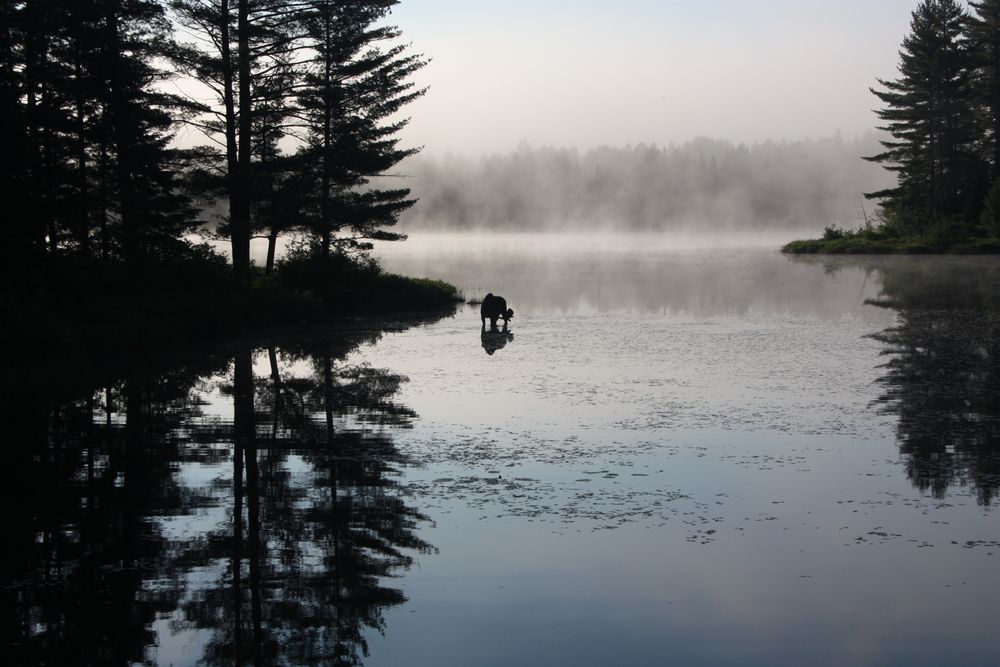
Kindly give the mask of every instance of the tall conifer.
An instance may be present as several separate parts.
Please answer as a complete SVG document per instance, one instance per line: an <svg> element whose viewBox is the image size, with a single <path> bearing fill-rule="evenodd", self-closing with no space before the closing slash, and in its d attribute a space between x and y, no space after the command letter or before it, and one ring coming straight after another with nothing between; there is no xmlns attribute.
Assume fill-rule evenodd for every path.
<svg viewBox="0 0 1000 667"><path fill-rule="evenodd" d="M964 9L954 0L923 0L912 15L911 32L904 40L900 54L899 80L878 82L885 90L871 90L886 105L877 115L886 123L880 128L891 134L892 139L882 142L886 151L866 159L881 163L899 175L898 187L869 194L869 198L881 199L890 217L904 233L928 233L946 219L971 224L977 216L984 189L982 166L976 154L977 135L972 102L969 52L964 34L968 17Z"/></svg>
<svg viewBox="0 0 1000 667"><path fill-rule="evenodd" d="M311 225L320 240L321 253L328 254L335 241L342 249L369 248L371 240L394 240L405 238L388 230L414 202L406 188L380 188L372 184L372 178L380 176L417 150L400 147L397 133L408 121L393 117L403 107L426 92L416 87L409 78L427 63L421 56L408 53L406 46L392 43L401 36L396 28L382 24L395 0L359 0L351 2L312 0L304 22L310 44L317 54L306 74L299 102L309 129L308 145L304 151L305 163L314 167Z"/></svg>
<svg viewBox="0 0 1000 667"><path fill-rule="evenodd" d="M1000 0L982 0L978 2L970 2L970 6L975 10L969 21L969 38L973 57L975 93L984 111L984 154L991 164L991 173L994 179L1000 174Z"/></svg>

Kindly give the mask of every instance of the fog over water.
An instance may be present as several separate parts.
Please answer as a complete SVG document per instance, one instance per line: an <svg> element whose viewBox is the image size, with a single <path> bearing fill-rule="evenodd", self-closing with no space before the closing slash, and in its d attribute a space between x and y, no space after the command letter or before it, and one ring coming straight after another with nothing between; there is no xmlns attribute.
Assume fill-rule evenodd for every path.
<svg viewBox="0 0 1000 667"><path fill-rule="evenodd" d="M774 228L819 231L826 225L856 226L863 222L863 194L891 186L893 175L861 158L879 152L878 138L873 132L848 140L838 136L813 141L767 142L750 146L706 138L663 147L647 144L622 147L601 147L585 151L563 148L521 146L510 152L474 158L454 157L417 157L400 167L419 202L402 220L402 229L457 229L574 230L581 229L718 231ZM875 212L869 202L866 213Z"/></svg>
<svg viewBox="0 0 1000 667"><path fill-rule="evenodd" d="M520 315L543 313L611 313L632 312L638 314L686 313L698 316L733 315L760 308L783 311L793 308L809 312L829 307L830 299L842 306L855 302L857 296L811 267L789 264L775 250L788 237L778 232L731 234L624 234L604 232L591 234L489 233L417 233L405 244L383 244L376 252L385 269L398 273L446 280L459 287L467 298L480 299L490 292L514 297Z"/></svg>

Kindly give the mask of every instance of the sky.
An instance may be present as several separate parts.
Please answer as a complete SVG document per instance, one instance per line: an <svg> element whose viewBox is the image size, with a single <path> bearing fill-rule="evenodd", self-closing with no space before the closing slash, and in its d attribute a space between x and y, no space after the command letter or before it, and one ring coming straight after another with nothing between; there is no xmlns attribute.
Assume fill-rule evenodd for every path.
<svg viewBox="0 0 1000 667"><path fill-rule="evenodd" d="M829 136L838 131L849 138L875 128L878 100L868 91L878 78L896 78L899 48L918 0L715 0L711 2L665 0L402 0L390 18L413 48L433 60L414 80L430 91L406 110L412 121L402 136L405 142L433 155L508 152L523 143L532 146L577 146L680 143L702 135L744 143Z"/></svg>

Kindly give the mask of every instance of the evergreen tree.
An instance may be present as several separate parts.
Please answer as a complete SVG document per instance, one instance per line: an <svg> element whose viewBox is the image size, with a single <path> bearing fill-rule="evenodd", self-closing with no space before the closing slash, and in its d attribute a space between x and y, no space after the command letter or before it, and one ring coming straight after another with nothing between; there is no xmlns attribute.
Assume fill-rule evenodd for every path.
<svg viewBox="0 0 1000 667"><path fill-rule="evenodd" d="M180 194L174 169L175 155L169 148L177 98L160 91L156 85L171 75L155 66L155 61L164 56L170 45L171 29L162 4L153 0L102 0L100 21L103 32L101 81L105 91L100 99L105 113L103 141L109 143L113 157L113 201L103 203L116 212L120 228L121 249L126 258L159 252L194 226L194 218L186 198Z"/></svg>
<svg viewBox="0 0 1000 667"><path fill-rule="evenodd" d="M283 103L291 94L292 80L290 76L298 64L291 55L298 50L297 31L301 3L290 0L171 0L170 5L175 18L197 40L174 51L173 58L182 70L206 87L216 98L216 104L205 104L192 98L188 106L194 117L186 120L201 130L223 151L212 168L222 174L223 190L228 201L228 222L222 229L230 235L234 268L242 272L249 266L251 233L256 226L251 217L259 198L258 191L261 159L270 156L270 150L283 135Z"/></svg>
<svg viewBox="0 0 1000 667"><path fill-rule="evenodd" d="M979 2L969 2L975 11L970 18L968 31L975 67L974 85L978 100L984 111L984 155L991 163L991 172L994 179L1000 174L1000 0L983 0Z"/></svg>
<svg viewBox="0 0 1000 667"><path fill-rule="evenodd" d="M23 37L15 26L18 15L20 3L13 0L1 0L0 5L0 152L4 157L0 162L0 197L4 201L7 212L4 233L12 250L5 263L26 261L40 249L42 235L32 233L38 226L32 223L30 209L26 195L27 177L26 168L29 156L24 110L21 102Z"/></svg>
<svg viewBox="0 0 1000 667"><path fill-rule="evenodd" d="M892 134L892 139L882 142L886 151L866 159L883 164L900 176L897 187L869 194L869 198L881 199L890 219L898 225L900 232L922 234L938 228L943 221L961 222L968 229L976 223L985 188L983 166L976 153L977 134L973 112L970 73L970 57L964 33L968 15L955 0L923 0L913 13L910 33L904 40L900 54L900 78L894 81L878 80L884 90L871 90L887 106L877 113L886 124L880 128Z"/></svg>
<svg viewBox="0 0 1000 667"><path fill-rule="evenodd" d="M399 38L400 32L394 27L379 24L388 14L394 0L375 0L348 2L313 0L304 18L305 31L316 56L305 76L299 100L309 131L308 144L302 152L307 168L316 173L312 188L310 217L312 229L319 238L322 255L328 255L335 241L341 249L368 249L372 240L398 240L405 237L386 230L397 222L399 214L414 204L406 188L383 189L372 185L371 178L381 175L417 150L400 148L396 134L408 121L391 119L402 107L425 93L408 79L427 63L420 55L408 54L405 45L381 46Z"/></svg>
<svg viewBox="0 0 1000 667"><path fill-rule="evenodd" d="M29 247L45 243L50 252L73 250L89 256L94 228L99 230L102 256L109 257L114 251L127 258L158 252L190 228L193 218L184 198L177 194L173 165L174 155L168 148L173 123L174 99L157 88L169 74L155 65L169 43L171 30L160 4L151 0L79 0L70 4L41 0L5 4L3 30L0 34L3 84L5 130L16 164L5 167L11 172L5 184L18 192L12 194Z"/></svg>

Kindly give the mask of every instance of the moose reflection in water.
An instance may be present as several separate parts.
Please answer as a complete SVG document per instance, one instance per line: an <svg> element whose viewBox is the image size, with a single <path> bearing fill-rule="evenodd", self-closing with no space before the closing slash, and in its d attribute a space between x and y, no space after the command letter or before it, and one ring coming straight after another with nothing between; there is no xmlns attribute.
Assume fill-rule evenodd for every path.
<svg viewBox="0 0 1000 667"><path fill-rule="evenodd" d="M880 382L884 388L877 402L885 412L898 416L897 439L910 481L920 489L943 499L952 487L971 487L982 505L991 505L1000 487L1000 288L1000 263L993 258L909 258L867 259L861 266L882 276L882 298L869 304L898 311L896 325L871 337L885 345L883 353L888 359ZM830 270L858 265L858 260L823 261Z"/></svg>
<svg viewBox="0 0 1000 667"><path fill-rule="evenodd" d="M198 646L204 664L360 664L367 653L366 633L385 631L383 610L406 600L401 591L386 584L388 578L410 566L415 554L433 551L415 532L425 518L394 491L394 470L406 461L380 425L407 428L415 414L392 400L403 378L368 366L344 365L341 359L372 336L359 333L317 346L301 343L256 353L248 346L157 377L120 379L75 400L50 400L26 395L22 404L7 403L23 428L6 486L20 508L8 521L4 595L4 636L9 664L118 664L168 661L172 644ZM231 404L232 416L211 413L219 405Z"/></svg>
<svg viewBox="0 0 1000 667"><path fill-rule="evenodd" d="M492 355L497 351L503 348L514 339L514 334L508 330L506 323L501 330L493 331L485 331L481 332L481 345L488 355Z"/></svg>

